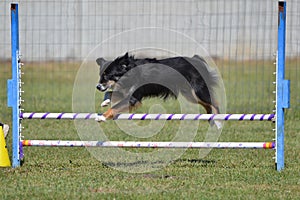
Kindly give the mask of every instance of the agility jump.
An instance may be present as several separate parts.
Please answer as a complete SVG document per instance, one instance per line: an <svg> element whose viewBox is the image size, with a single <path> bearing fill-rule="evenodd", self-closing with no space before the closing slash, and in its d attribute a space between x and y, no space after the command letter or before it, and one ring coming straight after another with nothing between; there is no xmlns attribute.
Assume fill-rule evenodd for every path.
<svg viewBox="0 0 300 200"><path fill-rule="evenodd" d="M23 91L21 89L22 82L21 77L21 64L19 49L19 33L18 10L18 4L11 4L11 33L12 55L12 79L8 81L7 96L8 94L8 106L12 108L13 139L12 152L12 167L19 167L20 165L22 150L22 146L49 146L56 147L60 146L67 147L85 147L89 146L96 147L108 147L157 148L231 148L238 149L242 148L261 149L275 149L275 159L276 169L279 171L284 168L284 108L289 108L289 81L284 79L285 57L285 37L286 1L279 1L278 51L277 51L276 74L276 107L275 114L145 114L119 114L113 120L226 120L232 120L241 121L245 120L252 121L271 121L275 122L275 142L215 142L211 143L207 142L147 142L125 141L71 141L49 140L21 140L21 121L27 119L67 119L72 120L79 119L84 120L96 118L97 114L93 113L37 113L33 112L25 113L21 113L21 104L22 100L21 95Z"/></svg>

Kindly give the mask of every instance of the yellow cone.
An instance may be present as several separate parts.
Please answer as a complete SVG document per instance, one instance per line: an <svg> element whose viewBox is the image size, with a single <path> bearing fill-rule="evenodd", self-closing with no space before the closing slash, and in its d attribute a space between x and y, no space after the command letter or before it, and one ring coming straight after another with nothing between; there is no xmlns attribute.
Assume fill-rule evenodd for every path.
<svg viewBox="0 0 300 200"><path fill-rule="evenodd" d="M10 167L11 165L11 163L8 155L8 151L6 146L5 137L4 139L4 134L2 126L0 126L0 167Z"/></svg>

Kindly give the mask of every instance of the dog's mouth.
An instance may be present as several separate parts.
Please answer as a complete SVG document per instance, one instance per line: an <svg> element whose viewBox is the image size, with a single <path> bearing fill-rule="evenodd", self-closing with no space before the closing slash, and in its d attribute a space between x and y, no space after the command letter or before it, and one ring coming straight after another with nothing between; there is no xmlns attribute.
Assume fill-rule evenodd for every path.
<svg viewBox="0 0 300 200"><path fill-rule="evenodd" d="M114 84L115 86L115 81L108 81L108 82L104 84L98 83L96 87L99 91L103 92L107 90L108 89L113 88Z"/></svg>

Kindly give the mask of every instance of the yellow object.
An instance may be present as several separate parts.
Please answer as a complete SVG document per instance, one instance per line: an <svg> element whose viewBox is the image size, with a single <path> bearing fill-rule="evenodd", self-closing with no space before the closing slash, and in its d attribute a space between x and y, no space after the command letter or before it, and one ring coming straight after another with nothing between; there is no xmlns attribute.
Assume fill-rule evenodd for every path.
<svg viewBox="0 0 300 200"><path fill-rule="evenodd" d="M4 136L3 128L4 127L0 126L0 167L10 167L11 165L11 164L8 153Z"/></svg>

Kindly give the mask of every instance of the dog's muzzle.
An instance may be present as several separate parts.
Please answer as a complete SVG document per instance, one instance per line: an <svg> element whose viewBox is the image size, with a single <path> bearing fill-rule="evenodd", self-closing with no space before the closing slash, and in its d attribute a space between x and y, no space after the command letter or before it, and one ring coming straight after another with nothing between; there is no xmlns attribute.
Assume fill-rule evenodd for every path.
<svg viewBox="0 0 300 200"><path fill-rule="evenodd" d="M108 86L105 86L99 83L98 83L96 87L98 90L103 92L107 90Z"/></svg>

